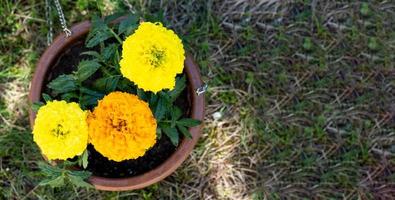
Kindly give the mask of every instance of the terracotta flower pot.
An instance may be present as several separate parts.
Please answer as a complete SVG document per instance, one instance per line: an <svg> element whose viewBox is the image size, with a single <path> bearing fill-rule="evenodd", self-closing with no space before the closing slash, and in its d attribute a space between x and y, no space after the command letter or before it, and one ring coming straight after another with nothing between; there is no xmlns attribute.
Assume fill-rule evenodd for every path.
<svg viewBox="0 0 395 200"><path fill-rule="evenodd" d="M192 139L183 139L173 154L164 162L155 168L143 174L131 177L121 178L106 178L92 175L89 180L90 183L96 187L94 188L101 190L116 191L131 190L143 188L160 181L168 176L178 168L191 152L196 144L201 133L202 124L200 125L189 129L192 135ZM60 56L74 44L79 41L83 41L86 37L92 24L88 21L84 21L71 27L72 35L71 37L66 38L64 33L58 35L50 46L45 51L39 59L31 84L29 99L31 103L41 101L41 95L45 87L45 80L51 70L53 65L57 62ZM188 93L191 100L191 113L190 117L196 119L203 121L204 117L204 95L197 95L195 90L203 85L198 67L193 60L190 55L186 56L184 73L186 73L189 84L188 87L189 92ZM31 109L29 113L30 124L33 129L34 124L35 114ZM121 19L120 17L112 23L118 23Z"/></svg>

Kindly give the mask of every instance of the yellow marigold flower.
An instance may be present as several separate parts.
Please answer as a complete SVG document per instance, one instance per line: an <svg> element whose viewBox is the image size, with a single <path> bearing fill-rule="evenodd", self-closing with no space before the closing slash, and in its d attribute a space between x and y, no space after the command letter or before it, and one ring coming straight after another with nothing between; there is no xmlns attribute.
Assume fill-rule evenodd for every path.
<svg viewBox="0 0 395 200"><path fill-rule="evenodd" d="M86 121L87 113L81 109L77 103L68 103L65 101L55 101L49 102L38 110L33 130L33 138L40 148L43 154L50 160L58 159L63 160L73 157L77 155L81 155L86 148L88 143L88 127Z"/></svg>
<svg viewBox="0 0 395 200"><path fill-rule="evenodd" d="M177 74L182 73L184 65L185 54L182 42L176 34L171 30L165 28L159 23L142 22L136 31L123 42L122 58L120 62L120 68L122 75L135 83L138 87L146 91L151 91L155 93L164 89L173 89L175 85L175 78Z"/></svg>
<svg viewBox="0 0 395 200"><path fill-rule="evenodd" d="M88 121L90 142L99 153L111 160L117 161L121 161L129 159L134 159L144 155L146 151L156 143L156 131L157 123L147 103L139 99L136 95L120 92L112 92L99 101L98 105L88 117Z"/></svg>

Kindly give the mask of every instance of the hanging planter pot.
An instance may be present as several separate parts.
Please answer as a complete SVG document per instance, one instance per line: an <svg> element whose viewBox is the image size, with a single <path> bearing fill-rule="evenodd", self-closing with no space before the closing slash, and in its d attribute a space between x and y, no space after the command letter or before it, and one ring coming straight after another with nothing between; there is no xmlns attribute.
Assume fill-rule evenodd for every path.
<svg viewBox="0 0 395 200"><path fill-rule="evenodd" d="M171 147L171 141L163 135L157 140L155 146L147 150L144 156L134 159L117 162L106 158L96 151L92 145L88 145L89 155L89 163L87 168L92 174L88 180L95 188L100 190L117 191L140 189L160 181L174 172L190 154L198 140L201 134L202 124L189 128L192 138L181 137L178 146ZM84 21L71 27L72 36L66 37L64 33L57 36L53 42L45 51L40 58L37 64L31 84L29 95L29 99L31 103L40 102L44 102L43 93L51 92L46 85L60 75L72 73L80 61L87 57L81 53L87 50L84 44L92 25L90 21ZM198 67L195 63L190 55L186 55L184 63L183 73L186 78L187 87L183 90L181 95L177 98L176 102L183 112L183 116L203 122L204 116L204 89ZM33 130L36 117L36 111L30 110L29 116L30 120L30 124ZM126 18L122 17L112 21L112 24L118 24Z"/></svg>

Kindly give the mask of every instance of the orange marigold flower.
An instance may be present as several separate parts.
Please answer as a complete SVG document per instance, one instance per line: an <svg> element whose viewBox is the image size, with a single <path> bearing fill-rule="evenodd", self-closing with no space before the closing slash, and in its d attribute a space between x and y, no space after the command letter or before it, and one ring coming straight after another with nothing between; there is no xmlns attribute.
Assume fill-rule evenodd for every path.
<svg viewBox="0 0 395 200"><path fill-rule="evenodd" d="M120 92L112 92L99 101L98 105L93 112L88 115L87 123L88 121L90 142L99 153L111 160L117 161L121 161L129 159L135 159L144 155L146 151L156 143L156 131L157 123L147 103L139 99L136 95Z"/></svg>

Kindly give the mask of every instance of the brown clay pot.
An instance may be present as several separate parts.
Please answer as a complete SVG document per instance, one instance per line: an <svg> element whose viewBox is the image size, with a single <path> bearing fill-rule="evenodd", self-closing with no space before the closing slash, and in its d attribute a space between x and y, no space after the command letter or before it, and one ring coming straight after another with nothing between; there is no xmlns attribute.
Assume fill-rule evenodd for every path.
<svg viewBox="0 0 395 200"><path fill-rule="evenodd" d="M200 125L189 129L192 135L192 139L183 139L175 152L163 163L154 169L143 174L137 176L122 178L108 178L96 176L90 176L89 181L97 189L101 190L116 191L133 190L143 188L160 181L175 171L187 157L193 149L201 134L202 125ZM87 35L91 26L90 21L84 21L71 27L72 36L66 38L64 33L57 36L51 45L47 48L38 61L32 81L29 96L30 103L41 101L41 94L45 86L44 81L53 64L58 61L59 56L69 48L73 44L84 39ZM203 121L204 117L204 95L196 95L195 90L203 84L201 80L200 73L198 67L195 63L190 55L186 55L184 71L187 75L189 86L188 85L191 102L191 118L197 119ZM29 112L29 118L32 129L34 125L35 114L31 109ZM117 23L122 19L119 18L112 23Z"/></svg>

